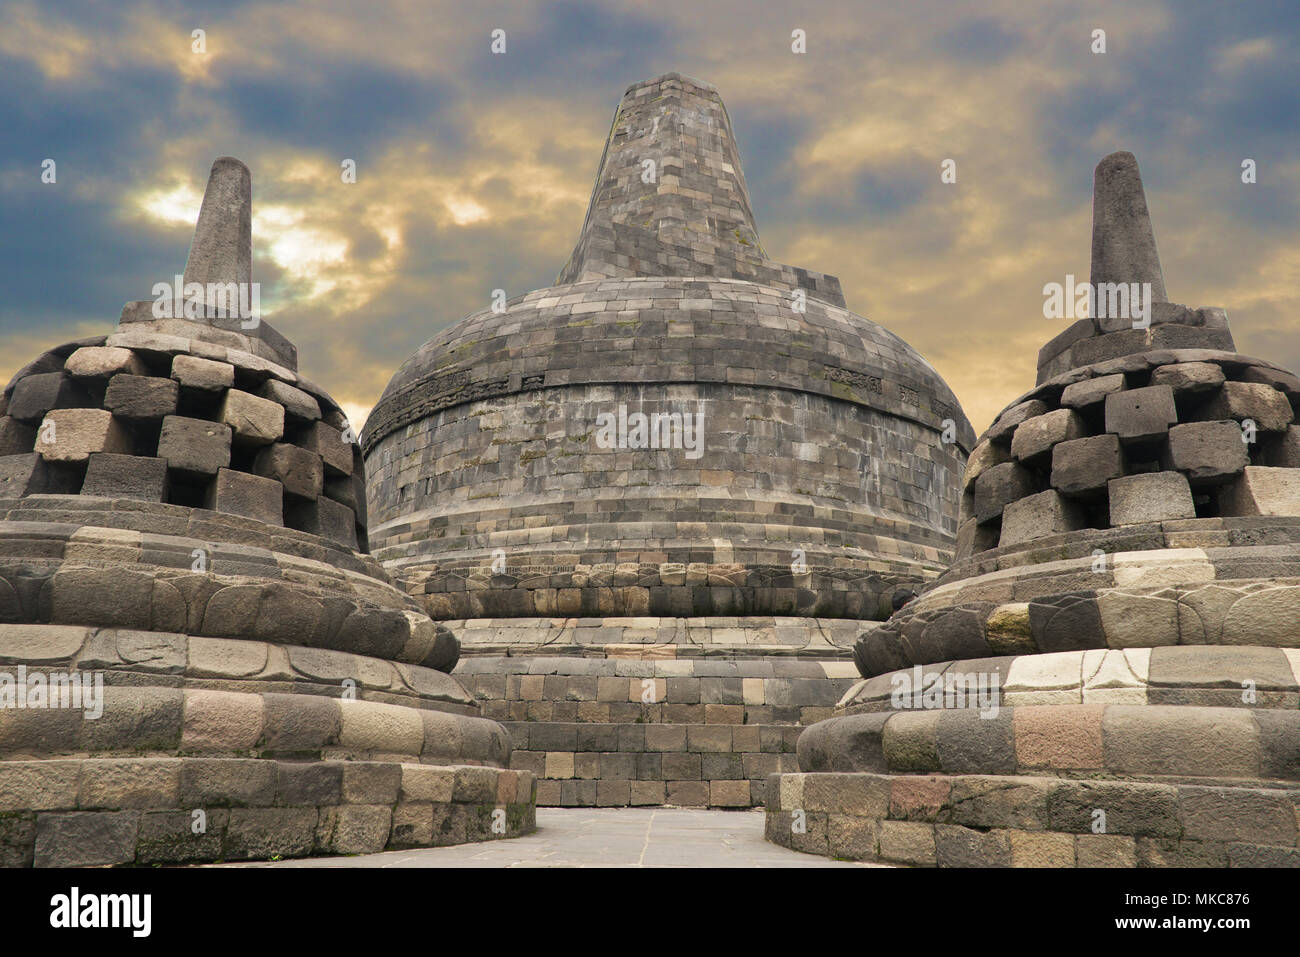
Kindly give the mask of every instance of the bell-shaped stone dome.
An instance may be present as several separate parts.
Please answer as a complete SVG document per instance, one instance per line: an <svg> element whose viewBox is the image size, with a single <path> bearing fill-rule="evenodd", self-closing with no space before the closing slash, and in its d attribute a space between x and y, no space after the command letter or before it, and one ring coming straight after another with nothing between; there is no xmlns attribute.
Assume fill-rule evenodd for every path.
<svg viewBox="0 0 1300 957"><path fill-rule="evenodd" d="M947 565L955 539L960 474L974 435L953 394L930 365L897 336L846 309L837 278L770 261L759 239L729 119L716 89L673 73L629 87L615 115L581 237L557 284L477 313L435 337L402 366L369 418L364 436L375 557L414 581L433 617L799 615L855 619L884 619L897 592L934 577Z"/></svg>

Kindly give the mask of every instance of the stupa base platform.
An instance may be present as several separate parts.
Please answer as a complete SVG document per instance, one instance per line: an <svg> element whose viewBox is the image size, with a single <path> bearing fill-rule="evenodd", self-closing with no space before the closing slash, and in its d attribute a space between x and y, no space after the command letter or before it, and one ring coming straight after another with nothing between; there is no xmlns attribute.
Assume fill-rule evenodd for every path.
<svg viewBox="0 0 1300 957"><path fill-rule="evenodd" d="M773 775L769 783L765 836L769 841L795 850L843 859L921 866L958 867L1300 867L1300 850L1296 843L1300 788L1295 782L1217 784L975 774L931 775L826 772ZM1096 833L1097 809L1105 809L1105 833Z"/></svg>
<svg viewBox="0 0 1300 957"><path fill-rule="evenodd" d="M43 867L175 864L371 853L406 848L440 846L521 836L535 830L534 777L530 773L478 766L434 766L384 761L282 761L251 758L155 757L85 757L0 761L0 867Z"/></svg>
<svg viewBox="0 0 1300 957"><path fill-rule="evenodd" d="M761 807L769 774L797 770L796 743L804 727L832 716L835 705L858 680L848 647L873 622L794 618L646 618L477 620L441 623L457 636L464 653L455 674L489 718L505 724L514 746L509 766L537 775L539 806L628 806Z"/></svg>

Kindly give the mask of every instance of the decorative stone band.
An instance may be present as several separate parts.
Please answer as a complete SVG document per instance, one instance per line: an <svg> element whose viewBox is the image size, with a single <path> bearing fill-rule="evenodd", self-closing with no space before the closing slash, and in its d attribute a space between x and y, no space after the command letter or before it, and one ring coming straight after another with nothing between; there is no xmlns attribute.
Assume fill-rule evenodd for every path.
<svg viewBox="0 0 1300 957"><path fill-rule="evenodd" d="M1289 648L1300 647L1300 552L1294 544L1281 545L1300 530L1296 520L1268 519L1243 522L1227 532L1234 544L1221 548L1190 548L1121 552L1107 556L1104 570L1090 557L1028 564L1029 555L1006 557L1007 567L941 583L899 611L889 622L865 634L853 650L861 675L870 677L914 665L999 655L1175 645L1253 645ZM1058 552L1085 551L1092 546L1086 541L1061 543ZM1278 545L1255 545L1261 539Z"/></svg>
<svg viewBox="0 0 1300 957"><path fill-rule="evenodd" d="M74 510L63 517L51 508L41 517L73 519L70 523L0 521L0 621L131 629L314 646L451 671L460 651L453 635L418 611L411 599L381 578L324 563L328 553L321 548L319 560L258 548L122 529L84 526L87 512ZM120 511L123 525L133 515L147 528L156 517L149 512ZM203 556L203 570L195 570L196 554ZM202 513L177 508L191 518ZM364 562L353 562L369 572Z"/></svg>
<svg viewBox="0 0 1300 957"><path fill-rule="evenodd" d="M251 693L176 687L108 685L103 688L102 713L97 718L83 708L0 708L0 769L10 760L35 755L47 756L89 754L205 754L265 758L288 756L321 760L404 760L436 764L458 763L503 766L509 761L510 735L495 721L447 711L311 694Z"/></svg>
<svg viewBox="0 0 1300 957"><path fill-rule="evenodd" d="M240 350L196 339L125 329L129 331L67 345L46 353L16 375L0 399L0 498L62 493L202 508L301 530L350 549L366 547L365 483L360 451L340 408L325 392L289 368Z"/></svg>
<svg viewBox="0 0 1300 957"><path fill-rule="evenodd" d="M470 656L575 655L585 659L688 659L721 656L743 658L765 656L831 658L847 657L854 641L875 624L848 620L787 617L748 617L706 616L696 617L514 618L453 620L440 623L457 637L466 656L463 666L470 673L479 666L470 662ZM661 661L665 674L683 675L692 665ZM617 665L631 675L653 664L645 662L621 661Z"/></svg>
<svg viewBox="0 0 1300 957"><path fill-rule="evenodd" d="M1187 705L1055 704L1002 707L995 716L984 716L976 709L958 708L859 714L829 719L805 730L798 743L799 767L804 772L843 771L964 774L1110 774L1136 778L1300 780L1300 755L1294 746L1300 731L1300 713L1293 709Z"/></svg>
<svg viewBox="0 0 1300 957"><path fill-rule="evenodd" d="M957 445L967 450L974 436L952 392L928 363L896 335L839 307L808 297L805 312L795 312L791 291L733 279L624 278L540 289L508 303L504 314L487 309L469 317L424 345L398 372L367 421L362 445L368 460L384 437L454 405L486 398L560 386L624 383L729 383L823 395L869 407L941 432L945 418L955 422ZM394 517L380 508L380 521Z"/></svg>
<svg viewBox="0 0 1300 957"><path fill-rule="evenodd" d="M903 688L918 696L929 682L936 681L939 696L946 684L955 685L968 676L984 676L987 684L996 681L999 705L1147 704L1300 709L1300 648L1244 646L1191 645L1036 654L944 662L882 675L855 683L837 704L837 714L855 714L894 710L894 691ZM967 698L967 707L978 708L973 692Z"/></svg>
<svg viewBox="0 0 1300 957"><path fill-rule="evenodd" d="M0 673L13 677L17 665L45 672L90 674L100 672L106 685L141 685L240 692L279 693L339 697L350 691L357 699L478 716L479 708L464 686L453 676L431 668L338 651L241 639L212 638L142 630L73 626L0 624Z"/></svg>
<svg viewBox="0 0 1300 957"><path fill-rule="evenodd" d="M292 762L202 757L166 758L132 757L0 762L0 867L38 867L170 864L302 857L314 854L358 854L413 847L438 846L519 836L535 830L535 778L527 772L468 766L431 767L419 764L359 761Z"/></svg>
<svg viewBox="0 0 1300 957"><path fill-rule="evenodd" d="M607 732L586 730L586 724L650 725L658 723L752 725L809 724L831 716L833 707L856 682L852 662L785 658L689 658L658 660L550 656L544 653L525 657L471 656L462 661L456 676L481 705L484 716L512 722L555 722L567 725L563 740L579 744L566 750L617 750L581 743L589 733L612 742Z"/></svg>
<svg viewBox="0 0 1300 957"><path fill-rule="evenodd" d="M1300 427L1291 425L1300 406L1300 379L1274 365L1228 352L1187 349L1146 352L1070 371L1028 392L1001 413L973 450L964 475L958 561L971 554L1074 531L1120 528L1195 517L1300 516Z"/></svg>
<svg viewBox="0 0 1300 957"><path fill-rule="evenodd" d="M911 547L907 552L934 551L918 569L917 564L834 556L808 549L808 572L793 574L789 564L681 562L572 562L576 556L558 556L556 565L543 564L539 556L530 556L530 564L492 575L490 560L436 563L437 572L416 566L405 574L409 589L434 620L548 616L625 617L798 616L830 619L883 620L892 613L894 595L911 594L940 569L938 551ZM682 548L683 556L700 555L706 548ZM839 567L820 566L818 559L833 560Z"/></svg>
<svg viewBox="0 0 1300 957"><path fill-rule="evenodd" d="M765 835L772 842L801 851L845 859L943 867L1300 867L1297 826L1300 792L1294 787L1072 780L1052 777L964 774L949 776L820 773L771 776ZM1096 833L1099 809L1105 812L1105 833Z"/></svg>

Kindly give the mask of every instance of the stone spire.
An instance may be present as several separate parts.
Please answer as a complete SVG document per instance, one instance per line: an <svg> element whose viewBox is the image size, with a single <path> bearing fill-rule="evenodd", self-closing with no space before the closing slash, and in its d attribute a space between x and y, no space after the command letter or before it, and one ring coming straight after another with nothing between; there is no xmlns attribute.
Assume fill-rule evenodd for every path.
<svg viewBox="0 0 1300 957"><path fill-rule="evenodd" d="M761 245L729 116L715 87L671 72L629 87L616 111L579 241L556 283L565 284L616 277L716 277L748 279L787 289L803 288L810 296L841 306L845 305L838 278L772 262Z"/></svg>
<svg viewBox="0 0 1300 957"><path fill-rule="evenodd" d="M1038 357L1037 384L1041 385L1072 370L1153 350L1174 349L1207 349L1234 352L1235 346L1224 310L1216 307L1193 308L1169 301L1136 157L1131 152L1121 151L1105 156L1095 168L1090 282L1094 291L1093 316L1078 319L1043 346ZM1100 291L1108 287L1124 287L1125 297L1135 284L1150 283L1150 298L1144 319L1130 311L1098 308L1103 297L1109 302L1112 293Z"/></svg>
<svg viewBox="0 0 1300 957"><path fill-rule="evenodd" d="M1150 283L1153 301L1167 302L1164 280L1137 161L1132 152L1118 151L1103 158L1094 170L1091 269L1090 277L1094 288L1103 283Z"/></svg>
<svg viewBox="0 0 1300 957"><path fill-rule="evenodd" d="M192 319L172 308L170 317L161 317L155 313L155 299L126 302L118 322L137 331L148 331L218 343L261 356L293 371L297 368L297 348L265 320L240 315L242 306L256 301L252 278L251 206L252 202L251 174L247 166L237 158L222 155L212 165L182 278L184 287L196 282L204 287L204 314ZM156 277L169 285L174 276Z"/></svg>
<svg viewBox="0 0 1300 957"><path fill-rule="evenodd" d="M235 157L225 156L217 159L212 166L184 273L184 283L251 283L251 175L246 165Z"/></svg>

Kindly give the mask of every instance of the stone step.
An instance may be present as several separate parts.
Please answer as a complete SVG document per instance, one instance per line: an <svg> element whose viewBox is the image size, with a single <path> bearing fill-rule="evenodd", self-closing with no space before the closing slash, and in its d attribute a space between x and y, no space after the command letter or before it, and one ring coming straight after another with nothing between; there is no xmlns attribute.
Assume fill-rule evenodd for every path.
<svg viewBox="0 0 1300 957"><path fill-rule="evenodd" d="M797 768L795 746L802 728L795 726L707 724L601 724L534 722L506 723L515 746L509 767L533 772L538 778L538 804L544 806L603 806L656 805L746 807L763 804L767 775Z"/></svg>

